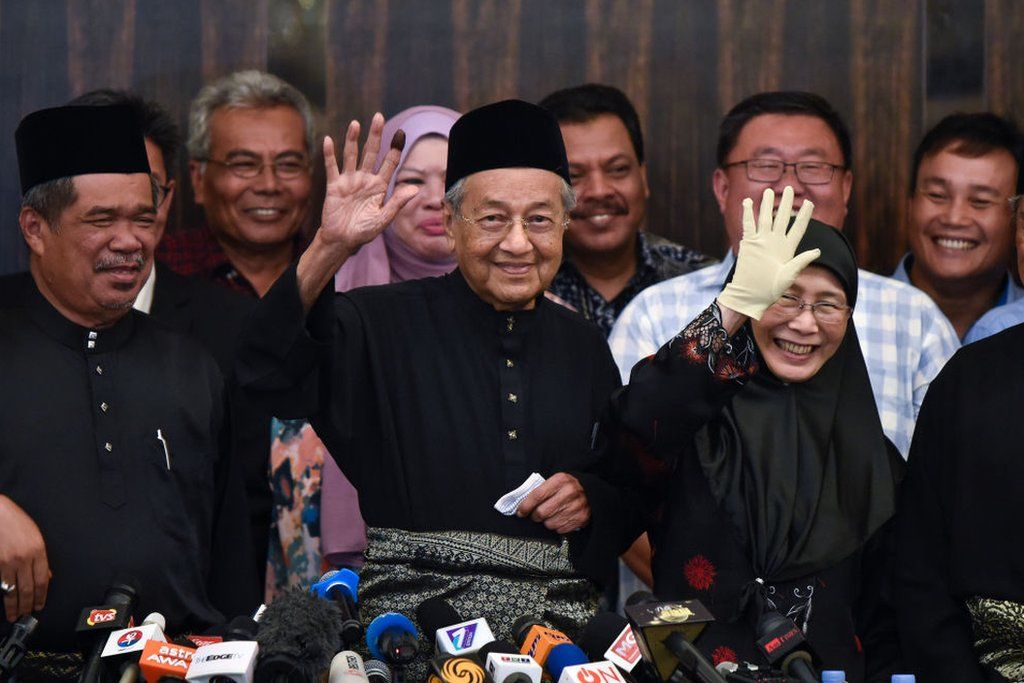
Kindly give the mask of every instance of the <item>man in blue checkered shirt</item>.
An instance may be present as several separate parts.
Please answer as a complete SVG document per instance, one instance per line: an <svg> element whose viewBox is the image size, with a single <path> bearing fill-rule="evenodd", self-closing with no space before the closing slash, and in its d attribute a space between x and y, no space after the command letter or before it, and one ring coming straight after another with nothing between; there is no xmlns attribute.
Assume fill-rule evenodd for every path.
<svg viewBox="0 0 1024 683"><path fill-rule="evenodd" d="M736 105L722 121L718 146L718 167L713 174L713 186L733 251L741 240L741 201L747 197L759 197L766 186L775 188L778 197L786 184L794 186L796 207L806 198L815 203L814 218L839 228L843 225L852 184L850 140L845 124L827 101L813 93L773 92L756 94ZM955 332L935 304L922 292L901 282L861 270L855 321L885 433L906 458L918 411L930 382L959 345ZM717 296L735 260L732 250L720 264L669 280L644 290L622 313L609 340L625 383L635 362L652 353L676 334Z"/></svg>
<svg viewBox="0 0 1024 683"><path fill-rule="evenodd" d="M742 236L742 199L759 198L766 187L772 187L780 198L785 185L794 186L794 209L806 198L814 203L814 218L840 228L845 220L852 185L851 146L848 130L836 111L822 96L802 92L767 92L754 95L737 104L721 122L717 154L718 166L713 175L713 189L723 217L731 249L721 263L646 288L625 307L608 340L625 384L635 362L656 352L716 298L735 262L734 252ZM952 326L928 296L912 286L860 269L857 303L853 316L885 434L906 458L917 415L930 383L960 344ZM627 565L648 579L650 549L644 536L623 557ZM631 575L623 573L619 594L626 595L641 587Z"/></svg>

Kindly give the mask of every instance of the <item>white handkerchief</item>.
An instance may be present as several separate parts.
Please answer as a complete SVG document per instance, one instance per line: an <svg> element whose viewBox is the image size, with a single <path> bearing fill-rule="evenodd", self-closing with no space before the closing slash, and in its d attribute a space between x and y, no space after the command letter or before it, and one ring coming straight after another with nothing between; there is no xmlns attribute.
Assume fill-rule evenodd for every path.
<svg viewBox="0 0 1024 683"><path fill-rule="evenodd" d="M509 516L514 514L522 502L529 494L529 493L542 484L546 479L539 474L534 472L517 488L502 496L494 505L495 509L504 515Z"/></svg>

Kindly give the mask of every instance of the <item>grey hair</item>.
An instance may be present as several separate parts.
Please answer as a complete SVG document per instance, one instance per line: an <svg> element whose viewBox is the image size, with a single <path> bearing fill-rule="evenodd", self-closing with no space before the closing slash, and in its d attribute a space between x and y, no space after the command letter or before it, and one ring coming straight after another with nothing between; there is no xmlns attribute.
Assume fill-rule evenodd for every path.
<svg viewBox="0 0 1024 683"><path fill-rule="evenodd" d="M301 115L304 125L306 151L309 156L313 155L314 135L314 120L309 102L299 90L276 76L256 70L246 70L233 73L201 89L191 104L190 109L187 148L191 159L205 159L209 156L210 142L209 120L214 111L220 107L239 108L262 108L278 106L290 106Z"/></svg>
<svg viewBox="0 0 1024 683"><path fill-rule="evenodd" d="M465 182L469 175L460 179L445 192L444 201L450 206L453 213L461 215L461 208L465 193ZM576 202L576 198L571 186L564 178L560 178L561 182L561 196L563 205L563 209L567 214L575 208Z"/></svg>
<svg viewBox="0 0 1024 683"><path fill-rule="evenodd" d="M23 195L21 203L22 208L29 208L35 211L44 218L54 232L59 231L59 219L64 210L71 206L78 198L73 176L66 176L37 184L32 187ZM150 183L151 197L155 211L159 201L160 187L152 173L147 175Z"/></svg>
<svg viewBox="0 0 1024 683"><path fill-rule="evenodd" d="M67 176L37 184L27 190L22 199L21 204L22 208L31 208L43 217L55 232L58 228L58 220L62 212L74 203L77 199L77 194L72 177Z"/></svg>

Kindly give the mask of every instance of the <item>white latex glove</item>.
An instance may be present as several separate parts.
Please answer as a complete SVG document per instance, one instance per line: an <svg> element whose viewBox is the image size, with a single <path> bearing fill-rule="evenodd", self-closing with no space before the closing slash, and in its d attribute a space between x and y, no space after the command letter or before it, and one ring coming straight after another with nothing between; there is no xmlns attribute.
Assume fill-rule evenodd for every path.
<svg viewBox="0 0 1024 683"><path fill-rule="evenodd" d="M743 202L743 235L739 246L735 271L732 279L718 296L718 304L759 321L767 308L778 300L805 267L820 256L820 250L813 249L794 256L797 247L805 232L813 210L813 204L805 199L792 226L786 233L792 211L793 189L788 186L784 189L778 210L773 221L774 191L769 188L764 191L756 226L753 217L752 199L746 198Z"/></svg>

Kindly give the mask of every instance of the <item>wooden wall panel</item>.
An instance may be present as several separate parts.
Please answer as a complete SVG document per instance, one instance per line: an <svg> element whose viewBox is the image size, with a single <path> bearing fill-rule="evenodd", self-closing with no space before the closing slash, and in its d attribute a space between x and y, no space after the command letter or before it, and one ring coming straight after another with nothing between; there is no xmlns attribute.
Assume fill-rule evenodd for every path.
<svg viewBox="0 0 1024 683"><path fill-rule="evenodd" d="M337 134L352 117L365 121L376 110L392 113L414 104L433 103L464 109L513 95L534 101L557 89L597 79L620 87L634 100L644 126L651 189L649 228L717 256L725 249L720 217L710 189L718 122L724 112L743 97L764 89L806 89L824 94L848 121L853 135L855 184L847 227L865 267L887 271L904 250L904 197L910 154L923 128L924 26L929 0L893 3L882 0L565 0L179 0L0 0L0 129L0 164L0 207L13 227L19 196L12 133L22 115L40 107L56 105L85 90L102 86L129 87L162 102L185 129L189 102L203 83L238 69L273 67L308 91L321 117L321 131ZM985 99L994 110L1019 117L1024 108L1024 4L1015 0L984 0ZM20 236L12 226L0 233L0 273L26 265ZM181 184L171 228L196 225L200 217L186 182Z"/></svg>

